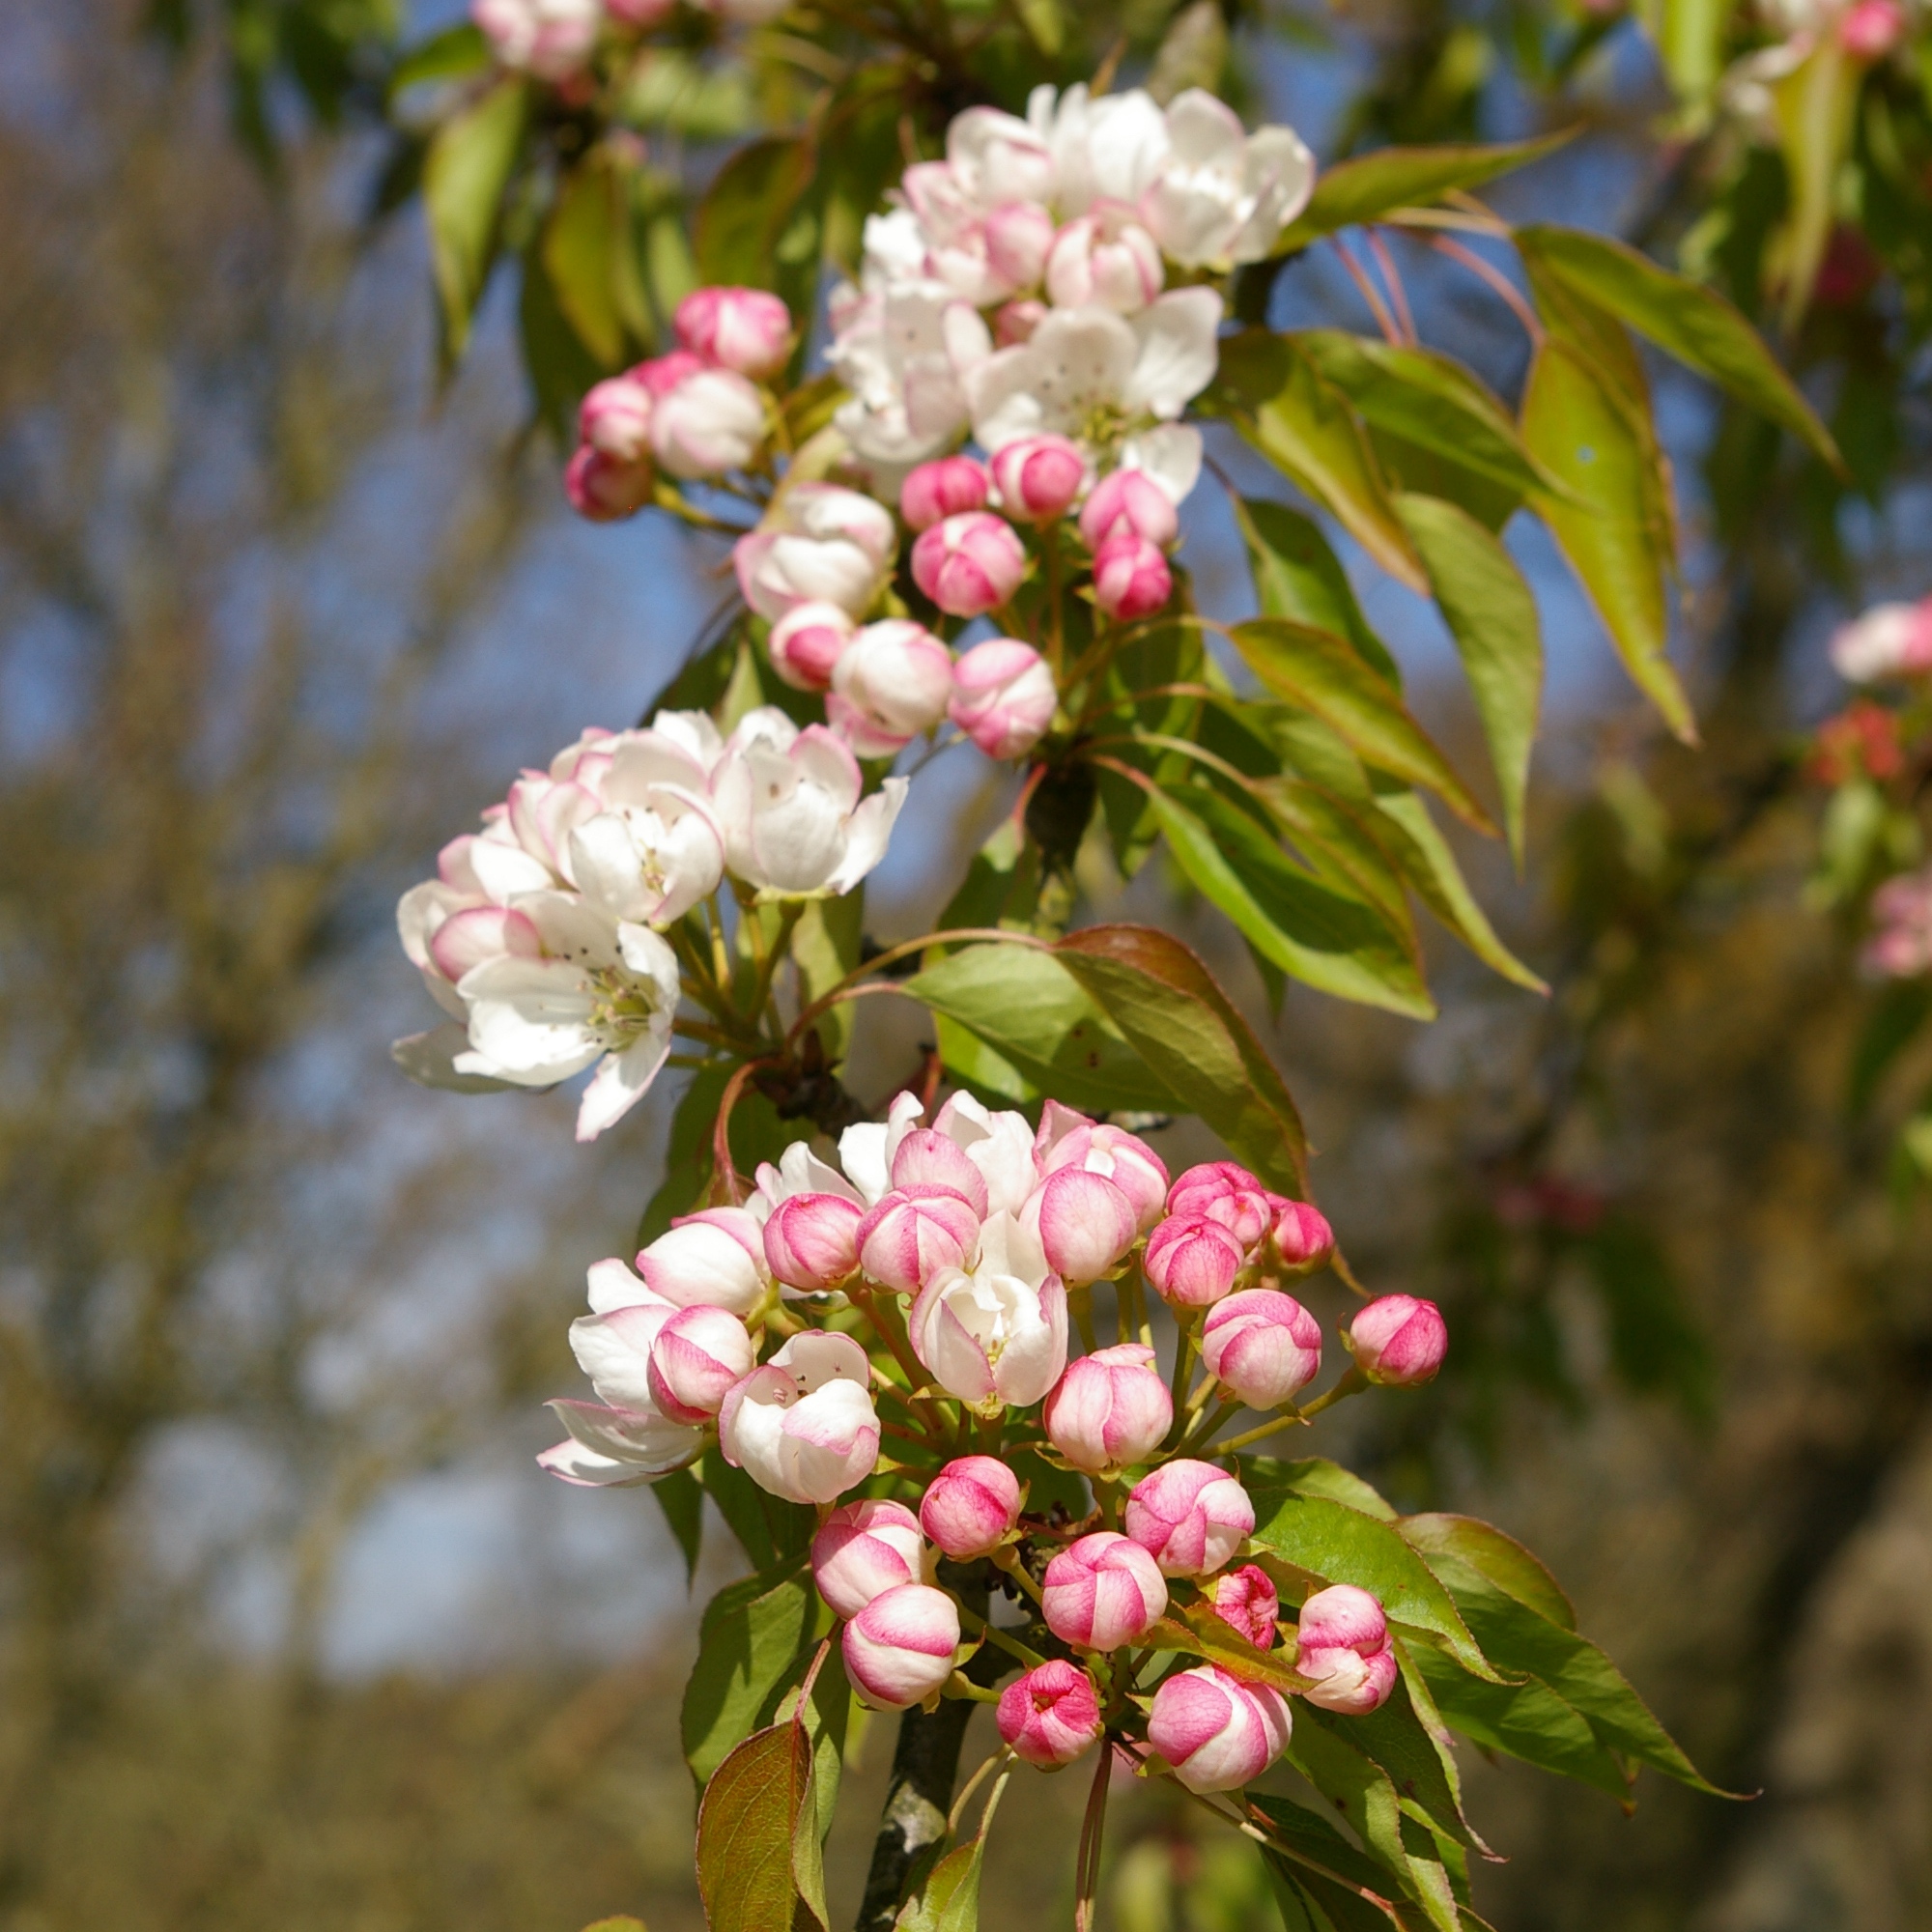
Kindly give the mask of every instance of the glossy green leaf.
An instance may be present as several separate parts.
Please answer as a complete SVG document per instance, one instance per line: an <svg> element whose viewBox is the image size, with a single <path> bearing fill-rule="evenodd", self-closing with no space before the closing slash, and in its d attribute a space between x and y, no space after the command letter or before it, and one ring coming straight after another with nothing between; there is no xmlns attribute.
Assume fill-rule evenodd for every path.
<svg viewBox="0 0 1932 1932"><path fill-rule="evenodd" d="M980 1885L984 1852L984 1838L978 1836L949 1852L938 1861L912 1897L907 1900L895 1921L895 1932L978 1932Z"/></svg>
<svg viewBox="0 0 1932 1932"><path fill-rule="evenodd" d="M1791 432L1824 461L1837 469L1842 463L1830 432L1750 323L1719 293L1667 270L1617 239L1566 228L1536 225L1516 230L1515 244L1554 275L1747 405Z"/></svg>
<svg viewBox="0 0 1932 1932"><path fill-rule="evenodd" d="M1345 1504L1351 1509L1383 1521L1397 1522L1397 1513L1373 1487L1350 1470L1324 1457L1284 1461L1248 1455L1239 1458L1243 1483L1252 1494L1258 1492L1272 1497L1279 1494L1322 1497Z"/></svg>
<svg viewBox="0 0 1932 1932"><path fill-rule="evenodd" d="M1390 1619L1439 1635L1465 1668L1492 1681L1496 1676L1457 1608L1449 1591L1391 1524L1329 1498L1264 1488L1251 1493L1258 1519L1252 1545L1288 1581L1315 1587L1329 1583L1351 1583L1376 1595Z"/></svg>
<svg viewBox="0 0 1932 1932"><path fill-rule="evenodd" d="M1400 668L1367 622L1340 562L1316 522L1288 506L1264 498L1236 498L1235 511L1248 550L1262 617L1287 618L1345 638L1365 660L1400 688Z"/></svg>
<svg viewBox="0 0 1932 1932"><path fill-rule="evenodd" d="M819 998L859 965L864 917L864 883L846 895L807 901L806 910L794 927L789 949L799 977L799 998L802 1006ZM831 1008L814 1026L831 1062L841 1061L849 1043L855 1015L854 1006L849 1002Z"/></svg>
<svg viewBox="0 0 1932 1932"><path fill-rule="evenodd" d="M564 175L541 242L542 260L562 309L581 341L604 369L615 369L623 359L627 344L625 321L618 300L619 275L631 247L626 185L616 171L593 157Z"/></svg>
<svg viewBox="0 0 1932 1932"><path fill-rule="evenodd" d="M1650 697L1674 732L1689 743L1697 736L1690 705L1668 657L1667 572L1670 561L1667 535L1656 528L1649 502L1648 453L1625 404L1577 349L1551 336L1536 354L1524 397L1523 427L1528 444L1580 502L1542 496L1536 505L1597 610L1634 681Z"/></svg>
<svg viewBox="0 0 1932 1932"><path fill-rule="evenodd" d="M1323 376L1346 395L1368 423L1486 477L1520 497L1551 483L1523 443L1515 420L1501 402L1461 363L1435 351L1384 343L1336 330L1300 331L1293 339L1310 355Z"/></svg>
<svg viewBox="0 0 1932 1932"><path fill-rule="evenodd" d="M1385 1932L1403 1922L1390 1906L1359 1896L1334 1881L1316 1875L1277 1852L1264 1851L1263 1856L1286 1932Z"/></svg>
<svg viewBox="0 0 1932 1932"><path fill-rule="evenodd" d="M1244 1019L1198 957L1178 940L1149 927L1107 923L1080 929L1059 943L1055 955L1125 1037L1170 1092L1218 1134L1239 1160L1272 1187L1298 1195L1305 1191L1306 1140L1298 1114L1278 1072Z"/></svg>
<svg viewBox="0 0 1932 1932"><path fill-rule="evenodd" d="M682 1748L694 1776L702 1786L731 1750L760 1725L771 1721L786 1687L803 1675L819 1608L809 1576L794 1574L782 1577L755 1576L725 1586L707 1606L700 1627L698 1654L684 1693L681 1720Z"/></svg>
<svg viewBox="0 0 1932 1932"><path fill-rule="evenodd" d="M527 112L527 84L520 76L504 76L474 101L445 121L432 139L424 160L423 192L435 279L440 304L442 355L445 367L454 366L467 346L471 317L494 260L500 204L516 165Z"/></svg>
<svg viewBox="0 0 1932 1932"><path fill-rule="evenodd" d="M828 1919L814 1795L812 1751L803 1723L796 1719L768 1726L735 1747L712 1775L699 1804L696 1829L696 1874L709 1932L824 1932Z"/></svg>
<svg viewBox="0 0 1932 1932"><path fill-rule="evenodd" d="M1445 838L1431 817L1422 798L1410 790L1378 793L1374 803L1388 833L1390 855L1406 880L1432 913L1499 975L1527 989L1547 994L1548 985L1503 945L1470 890Z"/></svg>
<svg viewBox="0 0 1932 1932"><path fill-rule="evenodd" d="M1312 1888L1338 1927L1376 1926L1403 1923L1396 1911L1401 1889L1393 1874L1349 1840L1329 1819L1292 1800L1250 1791L1246 1799L1265 1819L1270 1857L1284 1859L1295 1880Z"/></svg>
<svg viewBox="0 0 1932 1932"><path fill-rule="evenodd" d="M1461 508L1429 496L1401 495L1396 504L1429 573L1432 588L1461 659L1484 728L1501 797L1510 847L1520 868L1522 863L1527 781L1540 713L1544 657L1536 602L1503 542Z"/></svg>
<svg viewBox="0 0 1932 1932"><path fill-rule="evenodd" d="M1493 831L1491 821L1436 746L1406 708L1397 690L1334 634L1282 619L1264 618L1235 626L1231 634L1244 660L1269 691L1318 716L1366 761L1406 781L1427 785L1476 830Z"/></svg>
<svg viewBox="0 0 1932 1932"><path fill-rule="evenodd" d="M684 1559L688 1586L694 1581L701 1547L703 1520L703 1490L695 1472L689 1468L675 1470L649 1485Z"/></svg>
<svg viewBox="0 0 1932 1932"><path fill-rule="evenodd" d="M1427 591L1423 572L1391 503L1365 429L1341 392L1325 380L1291 337L1251 330L1222 342L1218 375L1202 407L1228 414L1247 441L1333 515L1385 571L1420 594Z"/></svg>
<svg viewBox="0 0 1932 1932"><path fill-rule="evenodd" d="M1262 955L1294 978L1322 991L1419 1018L1435 1015L1417 962L1393 929L1368 905L1331 891L1294 864L1253 818L1205 785L1186 785L1149 793L1158 823L1179 865L1197 889L1228 917Z"/></svg>
<svg viewBox="0 0 1932 1932"><path fill-rule="evenodd" d="M1350 1741L1365 1752L1387 1774L1400 1795L1405 1814L1421 1819L1431 1830L1480 1850L1487 1849L1463 1813L1460 1777L1453 1754L1438 1742L1439 1717L1432 1707L1426 1719L1411 1695L1408 1678L1399 1676L1389 1698L1372 1714L1341 1720Z"/></svg>
<svg viewBox="0 0 1932 1932"><path fill-rule="evenodd" d="M1469 1564L1501 1590L1564 1630L1575 1632L1575 1609L1560 1585L1537 1557L1506 1533L1477 1519L1450 1513L1425 1513L1400 1519L1397 1526L1406 1540L1429 1560L1438 1554L1455 1556Z"/></svg>
<svg viewBox="0 0 1932 1932"><path fill-rule="evenodd" d="M1034 1085L1083 1110L1174 1110L1178 1100L1158 1070L1150 1067L1129 1038L1053 952L1019 945L983 944L963 948L903 981L905 992L983 1042Z"/></svg>
<svg viewBox="0 0 1932 1932"><path fill-rule="evenodd" d="M1282 777L1255 781L1253 793L1267 809L1290 841L1323 875L1346 881L1349 889L1377 907L1402 939L1411 956L1419 954L1408 900L1392 860L1371 823L1372 808L1351 806L1321 787L1297 779Z"/></svg>
<svg viewBox="0 0 1932 1932"><path fill-rule="evenodd" d="M1497 146L1390 147L1338 164L1320 177L1307 207L1277 242L1276 253L1292 252L1329 233L1382 217L1401 208L1426 206L1455 189L1469 189L1543 156L1571 139L1569 130L1537 140Z"/></svg>

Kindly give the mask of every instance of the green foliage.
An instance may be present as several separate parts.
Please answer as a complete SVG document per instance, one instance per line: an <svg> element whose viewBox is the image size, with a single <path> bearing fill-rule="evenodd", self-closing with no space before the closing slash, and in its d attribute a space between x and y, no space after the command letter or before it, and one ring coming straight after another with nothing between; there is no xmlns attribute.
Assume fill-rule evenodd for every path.
<svg viewBox="0 0 1932 1932"><path fill-rule="evenodd" d="M701 1787L730 1753L760 1725L769 1723L785 1689L801 1676L817 1634L815 1626L824 1613L808 1576L793 1566L784 1575L756 1575L724 1587L706 1608L700 1629L698 1658L686 1688L682 1717L683 1747L694 1776Z"/></svg>
<svg viewBox="0 0 1932 1932"><path fill-rule="evenodd" d="M504 76L440 126L430 142L424 163L423 190L441 321L442 356L446 369L459 360L468 342L471 319L495 259L500 221L500 202L520 155L528 108L527 84L517 76Z"/></svg>

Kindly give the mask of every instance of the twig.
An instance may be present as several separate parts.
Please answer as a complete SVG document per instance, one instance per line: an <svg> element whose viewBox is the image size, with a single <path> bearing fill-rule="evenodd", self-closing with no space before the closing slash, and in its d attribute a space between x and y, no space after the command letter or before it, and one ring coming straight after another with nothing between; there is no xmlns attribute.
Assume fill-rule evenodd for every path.
<svg viewBox="0 0 1932 1932"><path fill-rule="evenodd" d="M1330 239L1347 270L1369 307L1386 340L1393 346L1405 346L1402 335L1382 299L1348 244L1338 236Z"/></svg>

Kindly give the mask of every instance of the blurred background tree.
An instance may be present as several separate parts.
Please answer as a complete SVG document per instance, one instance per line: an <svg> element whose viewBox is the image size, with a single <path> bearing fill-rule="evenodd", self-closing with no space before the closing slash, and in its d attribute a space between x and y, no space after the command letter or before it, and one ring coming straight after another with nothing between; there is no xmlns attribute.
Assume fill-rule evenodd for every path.
<svg viewBox="0 0 1932 1932"><path fill-rule="evenodd" d="M474 1108L404 1090L383 1053L412 986L393 954L388 909L445 830L586 714L623 723L677 663L704 605L641 607L638 555L600 581L616 539L558 531L554 451L532 440L509 314L485 302L469 364L440 394L415 223L365 219L398 153L375 119L397 18L373 6L135 7L79 0L56 12L10 4L0 124L0 1927L557 1927L631 1910L659 1932L698 1922L671 1699L690 1634L674 1560L646 1503L538 1491L528 1407L568 1375L561 1334L587 1259L621 1247L648 1123L585 1161L545 1101ZM1923 1924L1932 1889L1932 1229L1888 1156L1932 1061L1911 1047L1855 1110L1848 1089L1873 996L1854 976L1850 925L1804 908L1818 818L1794 745L1827 701L1824 629L1869 587L1927 588L1925 375L1914 237L1865 134L1835 180L1890 263L1822 280L1792 351L1834 405L1854 485L1772 458L1746 424L1663 385L1699 566L1681 630L1706 746L1667 748L1623 693L1573 677L1535 802L1532 863L1505 934L1553 985L1543 1002L1443 952L1444 1022L1429 1030L1291 991L1275 1037L1321 1145L1320 1190L1365 1278L1443 1300L1457 1350L1433 1398L1350 1452L1404 1503L1477 1509L1533 1542L1693 1755L1754 1807L1648 1788L1634 1822L1589 1795L1478 1767L1472 1814L1514 1861L1482 1874L1478 1897L1500 1928L1894 1929ZM1680 71L1674 107L1635 29L1613 15L1415 6L1236 21L1256 87L1324 117L1322 151L1587 120L1589 139L1524 188L1535 206L1589 207L1667 253L1685 242L1747 308L1763 308L1758 250L1785 191ZM1122 1932L1271 1923L1251 1868L1150 1805L1119 1841L1107 1903ZM510 1587L473 1602L437 1594L468 1491L422 1484L463 1470L520 1513ZM1029 1844L995 1842L989 1921L1053 1923L1071 1881L1043 1883ZM559 713L483 726L538 650ZM1414 270L1432 314L1467 332L1454 284ZM1521 349L1459 340L1513 394ZM862 1802L835 1883L851 1894L867 1837ZM1214 962L1263 1010L1246 960ZM693 577L713 554L641 558Z"/></svg>

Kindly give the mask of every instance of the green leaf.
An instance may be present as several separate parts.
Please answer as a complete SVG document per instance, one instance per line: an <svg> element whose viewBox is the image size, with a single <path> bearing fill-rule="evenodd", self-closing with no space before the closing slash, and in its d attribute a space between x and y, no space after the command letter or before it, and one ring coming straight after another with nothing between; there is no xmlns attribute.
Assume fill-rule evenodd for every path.
<svg viewBox="0 0 1932 1932"><path fill-rule="evenodd" d="M1435 351L1388 344L1336 330L1300 331L1293 339L1310 355L1325 378L1348 396L1366 422L1475 472L1520 497L1552 483L1524 445L1516 422L1502 403L1461 364Z"/></svg>
<svg viewBox="0 0 1932 1932"><path fill-rule="evenodd" d="M1127 1110L1173 1111L1177 1105L1176 1094L1056 954L1036 947L991 943L966 947L935 962L902 983L905 992L983 1042L1031 1084L1089 1111Z"/></svg>
<svg viewBox="0 0 1932 1932"><path fill-rule="evenodd" d="M1399 208L1426 206L1455 189L1469 189L1543 156L1569 141L1574 129L1536 140L1498 146L1450 145L1409 148L1393 147L1340 163L1320 177L1306 209L1277 241L1276 253L1290 253L1340 229L1377 219Z"/></svg>
<svg viewBox="0 0 1932 1932"><path fill-rule="evenodd" d="M1378 794L1374 802L1390 835L1390 853L1402 873L1433 914L1499 975L1527 989L1546 994L1548 986L1502 944L1469 889L1452 851L1418 794L1405 790Z"/></svg>
<svg viewBox="0 0 1932 1932"><path fill-rule="evenodd" d="M688 1587L694 1581L701 1546L703 1491L695 1472L687 1467L658 1479L650 1486L684 1558Z"/></svg>
<svg viewBox="0 0 1932 1932"><path fill-rule="evenodd" d="M1866 1015L1854 1049L1848 1086L1847 1110L1856 1118L1866 1113L1885 1072L1918 1034L1932 1011L1932 982L1922 980L1889 981Z"/></svg>
<svg viewBox="0 0 1932 1932"><path fill-rule="evenodd" d="M431 35L399 57L387 79L386 96L391 102L411 87L458 78L482 71L492 64L488 40L475 25L466 19Z"/></svg>
<svg viewBox="0 0 1932 1932"><path fill-rule="evenodd" d="M430 143L424 159L423 191L435 279L440 304L443 367L454 367L467 346L471 318L495 257L500 204L514 171L523 137L527 107L527 85L520 76L504 76L473 102L444 122Z"/></svg>
<svg viewBox="0 0 1932 1932"><path fill-rule="evenodd" d="M1291 337L1251 329L1222 342L1218 375L1201 407L1229 415L1246 440L1339 520L1382 569L1419 594L1427 594L1424 574L1392 505L1365 429L1341 391L1329 384Z"/></svg>
<svg viewBox="0 0 1932 1932"><path fill-rule="evenodd" d="M1291 1582L1317 1587L1329 1583L1350 1583L1377 1596L1389 1619L1440 1636L1463 1667L1490 1681L1500 1681L1459 1612L1449 1591L1391 1524L1329 1498L1263 1487L1249 1490L1258 1517L1252 1543Z"/></svg>
<svg viewBox="0 0 1932 1932"><path fill-rule="evenodd" d="M1842 471L1842 460L1828 429L1756 330L1735 307L1717 292L1665 269L1615 238L1558 227L1534 225L1515 230L1515 244L1554 275L1744 403L1789 431L1830 466Z"/></svg>
<svg viewBox="0 0 1932 1932"><path fill-rule="evenodd" d="M1576 1627L1575 1611L1565 1592L1539 1559L1508 1534L1478 1519L1448 1513L1426 1513L1400 1519L1397 1525L1405 1540L1430 1559L1438 1554L1456 1556L1481 1573L1491 1583L1559 1627L1573 1632Z"/></svg>
<svg viewBox="0 0 1932 1932"><path fill-rule="evenodd" d="M1438 749L1406 708L1397 690L1334 634L1284 619L1263 618L1235 626L1230 634L1245 661L1271 692L1320 717L1366 761L1410 783L1427 785L1476 830L1493 832L1492 822Z"/></svg>
<svg viewBox="0 0 1932 1932"><path fill-rule="evenodd" d="M1346 639L1365 660L1399 688L1402 681L1398 666L1365 619L1339 559L1314 521L1288 506L1264 498L1235 498L1235 512L1248 549L1262 616L1286 618Z"/></svg>
<svg viewBox="0 0 1932 1932"><path fill-rule="evenodd" d="M1722 71L1725 33L1737 0L1641 0L1637 14L1656 41L1662 61L1680 98L1694 105L1703 102L1713 90Z"/></svg>
<svg viewBox="0 0 1932 1932"><path fill-rule="evenodd" d="M1178 864L1198 889L1227 916L1264 957L1317 989L1417 1018L1434 1018L1435 1010L1415 960L1390 926L1371 906L1329 890L1289 859L1256 821L1218 793L1204 786L1186 785L1170 792L1151 786L1147 795Z"/></svg>
<svg viewBox="0 0 1932 1932"><path fill-rule="evenodd" d="M1350 1741L1367 1753L1388 1776L1401 1796L1404 1812L1424 1822L1432 1831L1481 1850L1487 1850L1463 1812L1460 1779L1454 1758L1435 1734L1443 1728L1433 1707L1425 1719L1411 1696L1408 1679L1400 1675L1388 1699L1372 1714L1341 1720Z"/></svg>
<svg viewBox="0 0 1932 1932"><path fill-rule="evenodd" d="M628 337L617 296L620 268L631 247L627 183L595 154L563 176L540 245L541 257L563 312L582 344L604 370L614 370L624 359Z"/></svg>
<svg viewBox="0 0 1932 1932"><path fill-rule="evenodd" d="M1511 850L1520 869L1522 863L1527 781L1540 711L1544 658L1535 598L1501 540L1457 505L1421 495L1401 495L1396 505L1429 572L1432 588L1463 666L1484 728L1501 796Z"/></svg>
<svg viewBox="0 0 1932 1932"><path fill-rule="evenodd" d="M1540 1680L1515 1685L1482 1682L1462 1670L1453 1660L1425 1644L1402 1645L1426 1684L1442 1718L1452 1727L1487 1749L1497 1750L1602 1790L1628 1808L1630 1782L1616 1757L1598 1738L1580 1715Z"/></svg>
<svg viewBox="0 0 1932 1932"><path fill-rule="evenodd" d="M1322 1457L1284 1461L1264 1457L1239 1456L1243 1482L1252 1493L1257 1488L1271 1495L1280 1493L1327 1498L1380 1520L1397 1522L1397 1513L1373 1487L1338 1463Z"/></svg>
<svg viewBox="0 0 1932 1932"><path fill-rule="evenodd" d="M1653 514L1650 451L1632 416L1632 406L1579 351L1552 335L1538 349L1522 403L1525 440L1578 501L1543 495L1535 504L1596 608L1634 682L1651 698L1672 730L1689 744L1697 741L1689 699L1668 659L1667 572L1673 555L1667 532L1659 530Z"/></svg>
<svg viewBox="0 0 1932 1932"><path fill-rule="evenodd" d="M1306 1141L1299 1116L1280 1075L1241 1015L1197 956L1178 940L1149 927L1104 923L1070 933L1055 947L1055 955L1137 1050L1156 1077L1228 1145L1238 1159L1272 1187L1298 1195L1305 1191Z"/></svg>
<svg viewBox="0 0 1932 1932"><path fill-rule="evenodd" d="M703 284L762 287L780 293L795 315L808 312L818 268L818 224L809 203L815 174L815 152L810 139L775 137L754 141L739 148L718 174L697 213L695 238L697 271Z"/></svg>
<svg viewBox="0 0 1932 1932"><path fill-rule="evenodd" d="M1312 1889L1333 1924L1343 1932L1404 1924L1395 1905L1401 1890L1392 1874L1347 1839L1327 1819L1293 1800L1248 1791L1246 1801L1267 1820L1269 1861L1283 1860L1293 1881Z"/></svg>
<svg viewBox="0 0 1932 1932"><path fill-rule="evenodd" d="M803 1675L819 1606L809 1577L787 1575L775 1579L768 1574L745 1578L723 1589L707 1607L701 1623L698 1655L684 1693L681 1723L683 1752L696 1781L704 1785L730 1752L758 1726L771 1720L786 1686Z"/></svg>
<svg viewBox="0 0 1932 1932"><path fill-rule="evenodd" d="M804 1724L796 1719L759 1731L735 1747L714 1772L698 1805L696 1871L710 1932L821 1932L828 1922L815 1801L812 1750Z"/></svg>
<svg viewBox="0 0 1932 1932"><path fill-rule="evenodd" d="M1373 809L1350 806L1322 788L1296 779L1281 777L1254 781L1253 794L1264 803L1291 842L1324 875L1346 882L1347 889L1375 905L1402 938L1406 952L1420 957L1408 899L1387 849L1369 821Z"/></svg>
<svg viewBox="0 0 1932 1932"><path fill-rule="evenodd" d="M802 1007L819 998L859 965L864 919L864 884L839 897L810 900L793 930L789 952L799 974L799 999ZM841 1061L849 1045L855 1015L853 1002L831 1008L814 1025L831 1062Z"/></svg>

